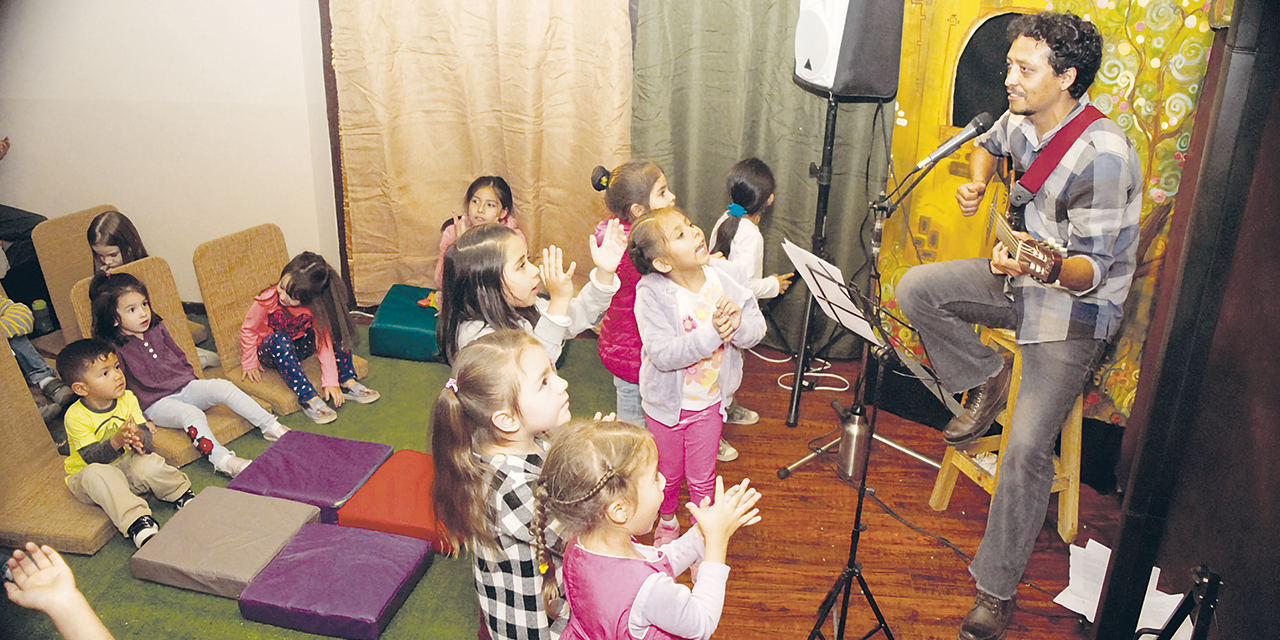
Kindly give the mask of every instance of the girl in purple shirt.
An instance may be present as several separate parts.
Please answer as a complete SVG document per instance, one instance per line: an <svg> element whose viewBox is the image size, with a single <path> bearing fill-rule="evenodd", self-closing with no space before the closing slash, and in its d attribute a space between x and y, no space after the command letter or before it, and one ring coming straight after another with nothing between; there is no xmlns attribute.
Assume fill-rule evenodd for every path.
<svg viewBox="0 0 1280 640"><path fill-rule="evenodd" d="M230 381L223 379L199 379L158 315L152 313L147 286L129 273L97 274L90 286L94 336L108 341L114 346L124 370L128 388L136 395L146 417L158 426L185 430L198 450L208 458L218 472L235 478L250 462L237 456L218 441L210 429L204 410L218 404L225 404L262 431L263 437L269 441L278 440L288 429Z"/></svg>

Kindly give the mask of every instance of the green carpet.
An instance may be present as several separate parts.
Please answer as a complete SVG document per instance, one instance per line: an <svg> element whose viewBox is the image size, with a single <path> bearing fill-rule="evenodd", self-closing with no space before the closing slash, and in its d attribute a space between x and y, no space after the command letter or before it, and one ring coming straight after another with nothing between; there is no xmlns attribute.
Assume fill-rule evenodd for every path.
<svg viewBox="0 0 1280 640"><path fill-rule="evenodd" d="M128 568L134 545L117 535L93 557L65 555L84 594L117 639L225 638L280 639L320 637L244 620L240 615L236 601L133 579ZM327 425L315 425L300 412L281 418L288 427L322 434L388 444L397 449L428 451L430 407L450 372L445 365L368 357L366 327L359 327L364 341L355 351L370 360L370 372L365 382L383 395L379 401L369 405L349 403L338 409L339 420ZM475 639L479 612L468 557L455 559L437 555L431 568L383 634L382 639ZM598 359L595 341L578 339L568 342L561 374L568 382L574 417L590 417L597 411L612 412L614 403L613 379ZM18 607L4 598L0 598L0 638L34 640L59 638L56 630L44 615ZM214 472L209 462L200 460L183 467L197 491L209 485L226 486L229 479ZM229 445L240 456L253 459L269 445L255 429ZM163 524L174 514L170 504L149 498L155 517Z"/></svg>

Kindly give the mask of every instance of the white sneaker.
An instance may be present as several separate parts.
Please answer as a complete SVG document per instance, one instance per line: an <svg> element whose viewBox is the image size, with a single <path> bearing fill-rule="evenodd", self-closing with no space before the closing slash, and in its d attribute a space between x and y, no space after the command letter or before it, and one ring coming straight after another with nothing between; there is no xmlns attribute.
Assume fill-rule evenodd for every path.
<svg viewBox="0 0 1280 640"><path fill-rule="evenodd" d="M347 385L342 387L342 391L344 399L362 404L369 404L381 398L379 392L373 390L354 380L350 380Z"/></svg>
<svg viewBox="0 0 1280 640"><path fill-rule="evenodd" d="M302 405L303 413L317 424L325 424L330 423L336 420L337 416L336 412L317 396L311 399L307 404Z"/></svg>
<svg viewBox="0 0 1280 640"><path fill-rule="evenodd" d="M735 402L730 405L726 411L725 423L748 425L757 423L759 420L759 414Z"/></svg>
<svg viewBox="0 0 1280 640"><path fill-rule="evenodd" d="M249 465L251 461L237 456L232 451L230 454L214 465L216 471L232 478L236 477Z"/></svg>
<svg viewBox="0 0 1280 640"><path fill-rule="evenodd" d="M722 438L719 440L719 447L717 456L717 460L721 462L727 462L735 460L739 457L739 452Z"/></svg>
<svg viewBox="0 0 1280 640"><path fill-rule="evenodd" d="M277 442L282 436L291 430L276 420L271 426L259 429L264 439L270 442Z"/></svg>

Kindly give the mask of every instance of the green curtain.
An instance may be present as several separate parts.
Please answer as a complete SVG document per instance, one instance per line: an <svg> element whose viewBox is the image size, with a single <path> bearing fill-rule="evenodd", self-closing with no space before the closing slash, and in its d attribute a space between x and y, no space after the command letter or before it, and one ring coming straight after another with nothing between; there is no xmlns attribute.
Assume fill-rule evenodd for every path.
<svg viewBox="0 0 1280 640"><path fill-rule="evenodd" d="M794 33L799 11L799 0L689 0L680 2L641 1L636 4L632 130L632 156L651 159L663 168L679 205L707 234L728 203L725 181L730 166L747 157L759 157L771 167L777 180L775 206L760 224L765 240L765 274L794 271L779 245L785 238L808 250L812 244L818 184L809 174L810 163L820 164L828 98L805 91L793 82ZM867 220L867 202L884 187L888 168L887 117L892 119L892 102L861 101L840 104L838 110L826 231L828 257L866 292L870 226ZM772 328L765 342L773 346L798 348L806 289L801 281L773 305L765 304ZM846 357L860 353L860 343L850 335L838 332L816 307L815 351L826 346L826 355Z"/></svg>

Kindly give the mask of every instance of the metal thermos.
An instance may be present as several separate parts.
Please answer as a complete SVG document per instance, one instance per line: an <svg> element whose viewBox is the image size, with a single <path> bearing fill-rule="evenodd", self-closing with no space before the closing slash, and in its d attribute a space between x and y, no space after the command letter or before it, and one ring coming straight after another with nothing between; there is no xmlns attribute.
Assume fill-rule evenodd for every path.
<svg viewBox="0 0 1280 640"><path fill-rule="evenodd" d="M867 449L870 439L870 431L863 411L860 407L856 407L842 419L842 432L839 444L837 463L837 472L841 478L847 481L861 481L865 470L865 464Z"/></svg>

